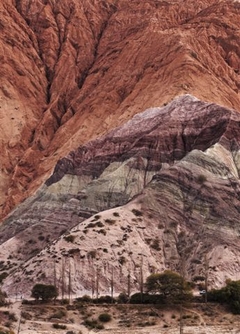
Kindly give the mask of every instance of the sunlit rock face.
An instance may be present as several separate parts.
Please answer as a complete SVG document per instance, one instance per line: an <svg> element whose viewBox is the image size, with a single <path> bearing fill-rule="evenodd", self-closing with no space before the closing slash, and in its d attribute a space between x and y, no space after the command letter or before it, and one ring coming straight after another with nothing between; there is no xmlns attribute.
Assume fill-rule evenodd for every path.
<svg viewBox="0 0 240 334"><path fill-rule="evenodd" d="M183 263L188 279L205 275L208 267L209 286L222 286L227 278L238 279L240 263L236 260L239 256L239 237L240 186L239 182L240 160L240 114L236 111L211 103L203 102L190 95L184 95L175 99L166 106L151 108L135 116L123 125L112 130L105 135L80 146L58 161L52 174L34 195L17 207L1 226L0 235L1 240L0 255L2 261L1 270L9 272L9 276L4 280L3 288L11 295L17 290L27 295L31 286L38 281L51 283L56 279L60 289L63 276L67 293L68 289L67 284L70 270L72 294L90 293L95 286L97 276L100 293L108 294L113 274L115 292L120 292L127 289L128 275L130 274L132 292L139 289L141 271L145 279L152 272L168 269L179 271Z"/></svg>
<svg viewBox="0 0 240 334"><path fill-rule="evenodd" d="M239 3L232 1L155 1L97 0L91 1L67 0L39 1L21 0L2 0L0 6L1 17L0 28L1 67L0 104L1 129L0 134L1 163L0 174L0 201L2 216L8 214L16 205L36 191L51 175L57 161L74 149L103 134L132 118L135 114L154 106L160 106L171 101L176 96L189 93L205 101L213 102L239 110L239 15Z"/></svg>

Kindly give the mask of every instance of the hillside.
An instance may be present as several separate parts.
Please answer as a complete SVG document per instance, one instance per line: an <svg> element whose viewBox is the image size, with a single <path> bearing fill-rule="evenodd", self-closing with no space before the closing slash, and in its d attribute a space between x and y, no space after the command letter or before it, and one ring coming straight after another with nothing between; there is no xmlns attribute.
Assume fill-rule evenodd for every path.
<svg viewBox="0 0 240 334"><path fill-rule="evenodd" d="M0 21L1 73L0 87L1 147L0 190L0 274L7 275L2 286L11 298L17 293L29 296L34 282L55 283L67 294L70 276L72 295L91 294L98 284L99 293L109 293L110 283L114 275L114 293L123 292L129 283L131 292L139 290L141 282L151 273L168 269L179 271L184 267L186 278L193 280L200 276L208 276L209 288L223 286L227 278L240 279L239 244L240 190L240 112L239 82L240 52L240 2L223 0L196 1L76 0L2 0Z"/></svg>
<svg viewBox="0 0 240 334"><path fill-rule="evenodd" d="M133 119L103 136L80 147L58 162L52 175L36 194L20 205L8 218L1 227L0 236L2 245L0 249L1 267L2 272L9 272L9 276L4 280L3 288L12 296L18 291L25 295L29 295L31 291L30 287L37 281L52 283L56 281L60 289L64 280L64 293L68 292L67 283L71 275L71 290L74 295L90 294L98 276L99 293L108 294L111 278L114 273L114 292L119 293L127 288L128 275L130 274L131 291L139 290L141 269L144 280L150 273L167 269L179 271L183 260L188 279L206 275L206 262L208 267L208 279L209 287L223 286L227 278L235 279L239 277L239 221L240 199L239 174L240 167L239 150L239 133L240 116L238 112L213 104L205 103L189 95L177 98L163 108L151 108L137 115Z"/></svg>

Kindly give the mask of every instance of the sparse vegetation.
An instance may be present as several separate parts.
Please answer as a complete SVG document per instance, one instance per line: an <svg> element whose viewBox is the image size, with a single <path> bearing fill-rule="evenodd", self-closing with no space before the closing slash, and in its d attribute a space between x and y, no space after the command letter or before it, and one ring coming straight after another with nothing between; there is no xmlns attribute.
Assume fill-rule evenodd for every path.
<svg viewBox="0 0 240 334"><path fill-rule="evenodd" d="M14 312L10 312L8 316L8 318L10 321L17 322L18 320L18 319L15 313Z"/></svg>
<svg viewBox="0 0 240 334"><path fill-rule="evenodd" d="M197 181L199 184L202 184L207 181L207 179L205 175L201 174L199 176L198 174Z"/></svg>
<svg viewBox="0 0 240 334"><path fill-rule="evenodd" d="M67 313L66 310L62 309L59 309L59 310L50 316L50 319L54 318L59 319L61 319L66 316Z"/></svg>
<svg viewBox="0 0 240 334"><path fill-rule="evenodd" d="M116 223L116 220L110 219L105 219L105 222L110 225L112 225Z"/></svg>
<svg viewBox="0 0 240 334"><path fill-rule="evenodd" d="M68 242L73 243L75 239L75 236L70 234L66 236L64 236L64 240Z"/></svg>
<svg viewBox="0 0 240 334"><path fill-rule="evenodd" d="M104 326L95 319L86 319L83 324L88 328L91 329L104 329Z"/></svg>
<svg viewBox="0 0 240 334"><path fill-rule="evenodd" d="M159 244L159 239L157 238L155 238L152 242L150 246L154 249L158 251L162 249L160 247Z"/></svg>
<svg viewBox="0 0 240 334"><path fill-rule="evenodd" d="M92 221L97 220L99 220L101 217L101 215L96 215L94 216Z"/></svg>
<svg viewBox="0 0 240 334"><path fill-rule="evenodd" d="M126 258L123 256L121 256L118 261L119 261L119 262L122 266L125 262L126 264Z"/></svg>
<svg viewBox="0 0 240 334"><path fill-rule="evenodd" d="M107 233L105 229L101 229L97 231L99 234L103 234L105 236Z"/></svg>
<svg viewBox="0 0 240 334"><path fill-rule="evenodd" d="M96 221L98 222L90 222L85 228L87 229L88 228L103 227L104 227L104 224L100 221Z"/></svg>
<svg viewBox="0 0 240 334"><path fill-rule="evenodd" d="M191 51L190 54L193 58L198 59L197 53L193 51Z"/></svg>
<svg viewBox="0 0 240 334"><path fill-rule="evenodd" d="M141 216L144 214L139 210L134 208L133 210L132 208L132 213L136 216Z"/></svg>
<svg viewBox="0 0 240 334"><path fill-rule="evenodd" d="M88 257L92 258L92 259L96 258L97 251L96 250L92 250L88 252Z"/></svg>
<svg viewBox="0 0 240 334"><path fill-rule="evenodd" d="M51 325L53 326L52 327L56 329L63 329L63 330L67 329L67 326L62 324L55 323Z"/></svg>

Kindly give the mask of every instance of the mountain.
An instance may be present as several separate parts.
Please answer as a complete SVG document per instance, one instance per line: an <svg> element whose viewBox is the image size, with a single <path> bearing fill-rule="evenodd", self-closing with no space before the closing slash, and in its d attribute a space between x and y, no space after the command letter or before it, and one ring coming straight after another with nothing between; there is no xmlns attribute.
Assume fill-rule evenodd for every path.
<svg viewBox="0 0 240 334"><path fill-rule="evenodd" d="M175 99L167 105L160 108L151 108L133 117L130 121L106 134L76 149L58 162L52 175L34 196L18 206L1 227L0 239L1 243L0 252L2 272L9 272L9 276L4 280L3 288L12 296L18 291L25 295L30 293L29 288L35 281L56 282L61 288L63 275L66 294L69 274L71 277L71 288L73 293L80 294L91 293L93 282L98 274L99 292L107 294L109 290L112 275L114 275L114 288L117 293L127 289L128 274L130 274L131 290L139 289L141 269L144 279L153 271L169 269L179 271L184 260L187 278L193 281L197 277L206 275L206 260L208 265L208 278L209 286L221 286L227 278L237 278L239 274L240 264L237 260L240 248L239 237L240 187L239 181L240 163L239 147L240 143L240 113L212 103L205 103L188 94Z"/></svg>
<svg viewBox="0 0 240 334"><path fill-rule="evenodd" d="M1 15L0 25L1 65L0 107L1 111L1 164L0 185L2 217L6 216L15 206L35 192L38 188L51 174L57 161L79 146L103 134L130 119L136 114L150 107L159 106L169 102L176 96L189 93L204 101L213 102L239 110L239 13L240 7L239 2L210 0L206 1L167 1L149 0L145 1L107 0L78 1L54 0L50 1L42 0L35 1L25 0L3 0L0 5Z"/></svg>
<svg viewBox="0 0 240 334"><path fill-rule="evenodd" d="M70 276L72 294L92 293L97 277L100 293L107 293L113 276L115 292L125 291L130 277L131 289L137 291L143 279L152 272L170 269L179 271L185 268L186 276L191 280L208 276L209 287L222 286L227 278L239 279L239 227L240 193L239 176L240 162L239 149L240 123L239 73L240 55L239 24L240 4L236 1L188 1L64 0L3 0L0 5L1 80L0 85L1 144L0 203L2 222L0 229L0 275L5 276L3 287L10 296L19 293L29 295L31 286L37 281L55 283L66 292Z"/></svg>

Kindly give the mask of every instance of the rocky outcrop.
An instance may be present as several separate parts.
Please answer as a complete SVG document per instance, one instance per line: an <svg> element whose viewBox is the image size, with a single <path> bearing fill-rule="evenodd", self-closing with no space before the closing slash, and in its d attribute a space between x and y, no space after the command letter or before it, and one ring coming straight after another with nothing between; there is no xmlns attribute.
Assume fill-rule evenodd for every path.
<svg viewBox="0 0 240 334"><path fill-rule="evenodd" d="M59 0L55 1L3 0L0 5L1 17L0 27L1 65L1 81L0 94L1 126L0 141L1 145L0 202L3 215L7 215L14 206L34 192L50 175L57 161L75 148L125 122L137 113L150 107L166 103L181 94L190 93L205 101L215 102L239 110L239 3L232 1L185 1L153 1L99 0L95 1Z"/></svg>
<svg viewBox="0 0 240 334"><path fill-rule="evenodd" d="M19 206L8 218L1 227L0 236L2 244L0 248L1 269L10 273L4 282L4 287L10 294L17 290L27 294L31 285L37 281L52 282L57 280L60 289L62 276L67 283L70 270L72 293L90 293L95 286L97 276L100 293L108 293L113 272L115 293L127 289L127 276L131 275L131 290L139 289L141 272L145 278L152 272L166 269L179 270L184 261L187 278L192 279L205 275L208 267L209 286L221 286L227 278L238 278L240 264L236 260L239 254L239 224L240 194L239 173L240 169L239 136L240 117L239 113L212 103L205 103L189 95L178 98L162 108L152 108L135 116L128 122L105 135L80 147L58 162L52 175L37 193Z"/></svg>

